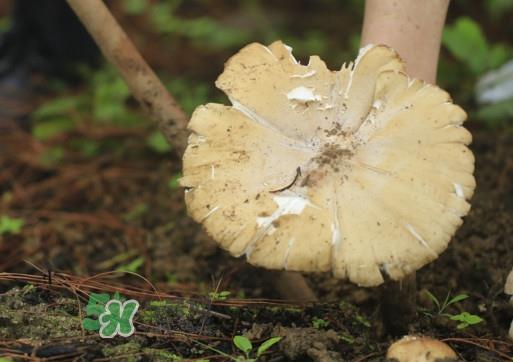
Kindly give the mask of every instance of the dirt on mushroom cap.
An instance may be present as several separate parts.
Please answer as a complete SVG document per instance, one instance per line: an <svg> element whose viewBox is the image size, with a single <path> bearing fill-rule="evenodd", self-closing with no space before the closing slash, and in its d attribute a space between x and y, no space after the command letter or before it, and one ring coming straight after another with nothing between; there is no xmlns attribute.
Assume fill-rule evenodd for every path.
<svg viewBox="0 0 513 362"><path fill-rule="evenodd" d="M188 127L192 132L184 158L182 185L186 187L186 201L189 212L221 246L236 256L245 255L250 263L269 268L302 271L332 271L336 277L346 278L360 285L373 286L383 283L385 278L399 279L435 259L444 250L470 207L467 201L474 191L474 158L467 146L472 138L462 125L466 117L465 111L453 104L448 94L440 88L406 77L403 63L392 49L384 46L370 46L362 49L354 64L344 65L339 72L330 72L318 57L311 57L307 67L297 63L287 46L277 41L268 47L251 43L230 59L216 84L231 99L232 107L209 103L196 109Z"/></svg>

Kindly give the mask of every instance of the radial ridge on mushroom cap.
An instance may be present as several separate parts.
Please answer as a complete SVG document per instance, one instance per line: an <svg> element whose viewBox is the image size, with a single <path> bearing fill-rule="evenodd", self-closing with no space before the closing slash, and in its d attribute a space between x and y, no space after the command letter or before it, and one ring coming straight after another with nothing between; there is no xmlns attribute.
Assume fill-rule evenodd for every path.
<svg viewBox="0 0 513 362"><path fill-rule="evenodd" d="M344 64L339 71L330 71L319 57L311 56L307 65L298 64L289 47L278 41L267 47L256 43L250 44L229 59L215 85L229 97L232 105L206 104L196 108L189 125L191 133L183 160L183 176L179 182L186 188L185 198L189 214L225 249L235 256L245 255L250 263L268 268L309 272L330 271L338 278L344 278L363 286L377 286L387 278L398 280L435 259L444 250L470 208L468 201L475 188L473 155L467 146L471 141L471 135L462 125L467 116L442 89L406 76L404 63L390 47L373 45L363 48L354 63Z"/></svg>

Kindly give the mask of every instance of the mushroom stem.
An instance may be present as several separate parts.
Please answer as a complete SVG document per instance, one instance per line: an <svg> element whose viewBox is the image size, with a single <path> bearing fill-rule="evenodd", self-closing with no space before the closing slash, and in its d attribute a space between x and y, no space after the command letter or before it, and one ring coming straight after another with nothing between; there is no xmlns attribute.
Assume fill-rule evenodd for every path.
<svg viewBox="0 0 513 362"><path fill-rule="evenodd" d="M435 83L442 32L445 21L449 0L366 0L364 20L362 35L362 47L368 44L382 44L387 45L395 49L406 63L407 72L410 77L419 78L429 83Z"/></svg>
<svg viewBox="0 0 513 362"><path fill-rule="evenodd" d="M274 282L274 287L281 297L288 300L302 302L312 302L317 301L316 295L307 283L305 279L301 274L293 272L269 272L274 275L274 279L271 275L270 276Z"/></svg>
<svg viewBox="0 0 513 362"><path fill-rule="evenodd" d="M407 74L411 77L419 78L429 83L435 84L440 46L443 28L449 3L449 0L406 0L402 1L394 0L366 0L361 45L362 47L369 44L382 44L387 45L395 49L406 63ZM399 282L391 281L383 285L381 309L384 325L387 332L394 335L399 335L406 332L416 313L416 273L414 272Z"/></svg>
<svg viewBox="0 0 513 362"><path fill-rule="evenodd" d="M408 329L410 324L414 319L416 315L416 273L414 272L399 281L390 281L384 284L381 288L381 303L380 308L382 318L386 333L396 337L408 333Z"/></svg>
<svg viewBox="0 0 513 362"><path fill-rule="evenodd" d="M186 129L188 118L176 101L167 90L152 70L144 60L131 41L112 15L102 0L67 0L69 4L100 48L107 59L118 69L133 95L156 123L181 156L187 145L187 133Z"/></svg>

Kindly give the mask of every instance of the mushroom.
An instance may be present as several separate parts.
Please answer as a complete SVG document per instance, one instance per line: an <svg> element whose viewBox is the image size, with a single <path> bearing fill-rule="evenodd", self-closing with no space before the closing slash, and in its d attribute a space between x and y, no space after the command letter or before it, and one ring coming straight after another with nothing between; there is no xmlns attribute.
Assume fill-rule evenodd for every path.
<svg viewBox="0 0 513 362"><path fill-rule="evenodd" d="M362 48L355 62L344 66L338 71L330 71L319 57L311 56L307 65L302 65L292 56L291 48L278 41L267 47L257 43L246 46L228 61L216 84L230 99L232 106L210 103L196 108L188 127L191 132L183 159L183 176L179 182L186 188L185 199L189 213L221 246L235 256L245 256L250 263L265 268L307 272L332 272L334 276L367 287L378 286L388 279L399 280L435 259L445 249L470 207L468 201L475 188L473 155L467 147L472 137L462 125L467 116L442 89L405 75L405 66L395 51L386 46L372 45Z"/></svg>
<svg viewBox="0 0 513 362"><path fill-rule="evenodd" d="M511 303L513 303L513 269L512 269L507 277L504 289L505 294L512 296L510 300ZM509 332L509 336L512 340L513 338L513 321L512 321L510 327Z"/></svg>
<svg viewBox="0 0 513 362"><path fill-rule="evenodd" d="M393 343L389 348L386 356L387 360L395 360L399 362L421 362L450 361L456 361L458 357L456 353L445 343L429 337L421 336L406 336L401 339Z"/></svg>

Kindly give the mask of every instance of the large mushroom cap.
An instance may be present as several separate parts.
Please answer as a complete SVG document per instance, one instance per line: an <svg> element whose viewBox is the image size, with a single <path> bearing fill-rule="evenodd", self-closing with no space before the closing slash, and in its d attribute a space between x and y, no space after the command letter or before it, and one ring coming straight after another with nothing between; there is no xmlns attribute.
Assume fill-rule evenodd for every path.
<svg viewBox="0 0 513 362"><path fill-rule="evenodd" d="M181 185L185 187L188 211L221 246L236 256L245 255L250 263L268 268L310 272L331 270L336 277L345 278L365 287L383 284L385 276L397 280L435 259L445 248L470 207L468 201L475 187L473 155L467 147L472 137L462 124L466 118L465 112L451 102L449 95L438 87L407 77L403 63L392 49L384 46L369 46L362 49L354 64L343 65L341 71L331 72L317 56L312 56L306 66L299 64L291 54L291 49L279 41L267 47L256 43L247 46L229 60L215 85L230 97L232 105L208 104L197 108L189 125L191 133L185 154Z"/></svg>

